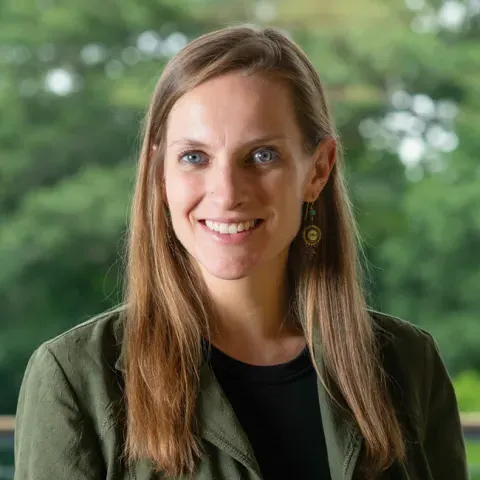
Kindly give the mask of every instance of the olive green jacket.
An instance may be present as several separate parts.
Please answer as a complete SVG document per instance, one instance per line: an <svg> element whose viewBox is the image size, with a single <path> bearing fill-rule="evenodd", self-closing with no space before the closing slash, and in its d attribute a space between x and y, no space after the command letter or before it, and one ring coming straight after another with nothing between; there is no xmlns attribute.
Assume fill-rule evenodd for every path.
<svg viewBox="0 0 480 480"><path fill-rule="evenodd" d="M142 480L163 478L163 474L155 474L148 460L141 461L127 467L122 459L125 409L122 394L122 374L121 349L123 325L122 315L106 315L80 325L39 347L29 361L20 393L16 421L15 454L15 480ZM455 394L434 340L428 333L404 321L373 312L372 319L378 326L384 366L392 380L390 384L396 408L407 438L407 461L403 464L395 464L381 475L380 479L403 480L461 480L468 479L464 444ZM261 480L262 476L252 448L231 407L208 366L205 362L201 371L201 385L197 407L202 445L207 455L199 462L194 478L200 480ZM322 385L318 381L318 394L332 480L362 479L356 468L363 443L362 438L355 426L336 413ZM320 347L315 349L315 360L322 369Z"/></svg>

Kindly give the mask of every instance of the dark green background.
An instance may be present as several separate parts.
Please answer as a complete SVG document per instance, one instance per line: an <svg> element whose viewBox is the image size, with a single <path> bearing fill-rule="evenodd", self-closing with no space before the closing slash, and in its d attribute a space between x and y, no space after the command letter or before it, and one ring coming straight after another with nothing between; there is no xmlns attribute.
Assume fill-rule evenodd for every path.
<svg viewBox="0 0 480 480"><path fill-rule="evenodd" d="M282 1L174 0L68 0L0 0L0 414L13 414L25 365L34 348L43 341L119 301L122 252L143 115L155 83L167 59L188 40L208 30L234 23L272 24L285 30L305 48L325 83L346 153L348 182L367 255L372 306L427 328L435 337L455 383L462 410L480 411L480 266L480 79L480 7L473 2L354 0L339 0L333 5L311 0Z"/></svg>

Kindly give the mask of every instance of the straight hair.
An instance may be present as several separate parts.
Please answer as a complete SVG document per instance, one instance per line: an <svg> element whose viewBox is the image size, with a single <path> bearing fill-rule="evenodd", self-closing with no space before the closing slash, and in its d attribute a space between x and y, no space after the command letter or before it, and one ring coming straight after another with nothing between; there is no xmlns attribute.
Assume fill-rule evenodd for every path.
<svg viewBox="0 0 480 480"><path fill-rule="evenodd" d="M187 44L166 66L156 86L145 121L143 143L139 159L130 223L125 292L126 315L125 350L125 398L127 407L125 455L130 462L144 457L150 459L158 470L169 476L193 473L202 451L197 433L196 402L199 386L199 370L202 363L201 337L209 337L210 326L218 318L198 269L172 231L162 198L163 164L167 120L174 103L187 92L210 79L232 72L255 76L268 76L286 83L292 96L296 118L304 139L306 150L313 152L325 138L334 137L337 143L337 158L326 186L315 203L316 221L324 234L312 260L306 261L300 231L290 246L288 259L289 307L302 329L312 356L316 334L321 342L324 371L317 371L333 402L354 420L365 440L363 468L374 476L405 456L405 445L380 360L373 322L367 308L359 256L359 237L344 181L342 152L328 106L324 88L314 67L299 46L276 29L235 26L206 34ZM152 155L153 145L159 146Z"/></svg>

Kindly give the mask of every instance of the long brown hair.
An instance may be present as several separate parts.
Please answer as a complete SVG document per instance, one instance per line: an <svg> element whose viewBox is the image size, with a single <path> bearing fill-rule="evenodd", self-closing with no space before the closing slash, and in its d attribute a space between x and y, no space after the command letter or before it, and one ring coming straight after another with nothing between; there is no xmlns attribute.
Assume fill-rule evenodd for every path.
<svg viewBox="0 0 480 480"><path fill-rule="evenodd" d="M286 82L294 99L295 113L308 150L313 152L321 140L331 135L338 140L320 79L304 52L293 42L275 29L256 29L248 27L231 27L202 36L191 42L167 64L155 89L146 119L131 217L125 299L127 310L125 345L125 392L127 407L126 455L131 460L148 457L158 469L169 475L193 472L197 460L202 453L195 429L195 406L199 385L198 375L202 360L201 335L207 336L216 314L197 269L171 229L162 196L164 142L167 118L174 103L184 94L199 84L224 73L239 71L252 75L272 75ZM288 271L291 288L290 305L304 330L311 352L316 331L321 341L325 372L319 372L325 385L334 386L334 402L343 406L355 421L365 439L366 457L372 472L381 471L406 454L401 431L385 382L371 318L367 310L360 271L358 253L358 236L343 178L341 152L338 148L338 157L327 184L316 202L316 221L324 233L314 261L303 262L303 246L299 234L290 246ZM152 145L159 145L153 155Z"/></svg>

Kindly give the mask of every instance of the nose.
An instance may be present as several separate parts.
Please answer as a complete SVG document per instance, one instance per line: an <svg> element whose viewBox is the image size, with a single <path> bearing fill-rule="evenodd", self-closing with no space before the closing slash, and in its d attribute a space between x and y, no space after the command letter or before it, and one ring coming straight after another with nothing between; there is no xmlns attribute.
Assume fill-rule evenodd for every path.
<svg viewBox="0 0 480 480"><path fill-rule="evenodd" d="M210 201L221 211L233 210L244 204L248 198L248 194L247 189L249 184L245 170L239 166L232 162L226 162L212 166L207 176L206 191Z"/></svg>

